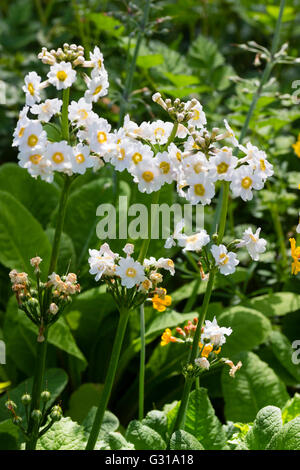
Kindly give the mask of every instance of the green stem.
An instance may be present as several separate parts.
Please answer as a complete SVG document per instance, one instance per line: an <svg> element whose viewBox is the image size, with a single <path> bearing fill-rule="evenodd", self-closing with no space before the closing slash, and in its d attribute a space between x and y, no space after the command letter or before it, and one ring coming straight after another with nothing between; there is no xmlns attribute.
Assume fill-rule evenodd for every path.
<svg viewBox="0 0 300 470"><path fill-rule="evenodd" d="M141 344L140 359L139 382L139 420L142 420L144 416L144 390L145 368L145 324L144 309L144 305L143 303L140 307L140 330Z"/></svg>
<svg viewBox="0 0 300 470"><path fill-rule="evenodd" d="M41 0L35 0L35 3L38 14L40 21L44 27L46 24L46 19L42 5Z"/></svg>
<svg viewBox="0 0 300 470"><path fill-rule="evenodd" d="M277 208L274 204L272 204L269 206L274 226L275 230L278 240L280 249L281 257L282 257L281 264L282 268L284 269L286 268L288 264L288 260L286 250L285 241L285 237L283 232L279 214Z"/></svg>
<svg viewBox="0 0 300 470"><path fill-rule="evenodd" d="M104 415L106 409L108 404L112 389L116 372L120 354L123 341L129 317L130 312L129 310L120 311L120 316L111 356L104 386L101 396L100 401L89 438L87 443L86 450L93 450L97 441Z"/></svg>

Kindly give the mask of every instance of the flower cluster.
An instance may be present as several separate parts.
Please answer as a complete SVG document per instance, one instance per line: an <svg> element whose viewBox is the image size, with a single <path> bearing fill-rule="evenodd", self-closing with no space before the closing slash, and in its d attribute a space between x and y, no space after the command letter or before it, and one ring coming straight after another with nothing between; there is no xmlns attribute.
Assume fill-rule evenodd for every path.
<svg viewBox="0 0 300 470"><path fill-rule="evenodd" d="M149 295L153 294L152 302L154 307L159 311L164 311L166 307L170 305L171 301L170 296L166 296L166 290L157 286L163 282L163 276L160 271L162 269L166 270L173 276L175 272L174 263L170 258L161 258L157 260L153 257L146 259L141 263L132 257L134 250L133 244L128 243L124 246L123 251L127 256L123 257L116 253L112 252L108 244L104 243L99 250L91 249L89 251L90 256L88 261L90 266L90 274L94 275L96 281L103 280L107 285L110 292L113 296L119 308L126 305L133 308L138 305L144 302Z"/></svg>
<svg viewBox="0 0 300 470"><path fill-rule="evenodd" d="M20 166L27 169L30 174L35 178L39 176L47 182L52 182L55 171L64 173L70 176L74 174L83 174L88 167L96 170L104 164L102 158L106 150L110 126L106 120L98 116L92 109L93 104L106 94L109 86L107 73L104 66L103 56L97 46L90 54L90 60L85 60L83 46L64 44L63 49L49 51L44 47L38 57L50 67L46 80L42 81L41 77L35 72L30 72L25 78L24 90L26 99L26 104L20 113L18 122L14 132L13 146L17 146L19 150L18 158ZM69 99L44 99L44 89L52 85L58 90L66 91L76 82L80 67L86 86L85 94L77 101L72 101L68 105ZM59 125L58 117L66 118L66 129ZM91 76L83 73L84 69L91 69Z"/></svg>
<svg viewBox="0 0 300 470"><path fill-rule="evenodd" d="M219 358L222 346L226 343L226 336L231 335L233 329L225 327L220 327L217 322L215 316L213 320L214 321L206 320L204 325L201 329L201 333L198 353L191 370L188 372L198 375L212 366L220 363L224 363L230 366L230 376L234 377L235 373L242 365L241 361L235 366L232 361L226 358ZM164 346L170 343L184 343L191 347L197 327L198 322L198 318L194 318L193 321L189 321L183 328L177 326L176 331L180 336L180 337L172 335L171 329L167 328L162 335L161 340L161 345Z"/></svg>
<svg viewBox="0 0 300 470"><path fill-rule="evenodd" d="M54 323L59 317L65 307L71 300L71 296L80 292L80 286L77 281L77 276L73 272L61 277L57 273L52 273L46 283L41 282L40 277L40 270L39 266L42 261L41 257L35 257L30 260L31 265L34 267L34 271L36 275L36 286L32 286L32 283L27 273L13 270L9 273L12 285L12 289L16 296L19 308L23 310L27 316L39 329L38 341L44 341L43 333L46 327Z"/></svg>
<svg viewBox="0 0 300 470"><path fill-rule="evenodd" d="M225 123L225 132L221 133L215 127L210 134L205 127L206 123L206 117L201 105L195 98L185 103L176 98L173 103L170 99L163 100L160 94L156 93L153 98L169 115L174 122L158 120L153 122L143 122L139 126L126 115L123 126L109 139L112 145L108 145L108 153L103 157L106 161L111 163L117 171L127 170L133 177L140 191L148 193L159 190L166 183L176 182L179 195L185 198L193 204L210 204L215 194L215 185L217 181L228 181L234 197L240 196L244 201L251 200L253 196L252 190L262 189L267 178L273 174L273 167L267 160L266 154L248 142L246 146L240 145L226 120ZM240 158L235 157L233 151L243 153ZM227 142L221 147L216 145L223 140Z"/></svg>
<svg viewBox="0 0 300 470"><path fill-rule="evenodd" d="M212 241L204 228L199 232L189 236L183 233L184 221L180 221L176 226L173 235L166 239L165 248L170 248L175 245L177 240L179 246L183 247L184 252L188 251L199 252L203 252L203 259L209 271L215 266L219 269L220 273L224 275L228 275L233 273L239 263L236 253L233 251L229 251L229 247L234 251L238 248L245 247L253 260L258 261L261 253L265 252L266 248L266 240L260 237L261 228L258 228L254 234L250 227L244 231L242 239L236 240L229 243L227 247L223 244L212 244L208 252L205 247ZM211 238L217 242L219 236L215 235ZM201 264L200 263L202 278L205 278Z"/></svg>

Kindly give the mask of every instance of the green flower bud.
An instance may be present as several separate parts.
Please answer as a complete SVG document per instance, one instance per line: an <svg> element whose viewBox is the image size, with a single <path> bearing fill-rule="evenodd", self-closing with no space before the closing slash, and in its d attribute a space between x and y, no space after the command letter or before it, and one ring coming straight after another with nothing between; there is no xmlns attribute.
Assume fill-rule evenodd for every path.
<svg viewBox="0 0 300 470"><path fill-rule="evenodd" d="M62 410L60 406L59 405L55 405L52 409L50 414L50 418L54 421L59 421L62 417Z"/></svg>
<svg viewBox="0 0 300 470"><path fill-rule="evenodd" d="M215 242L219 241L218 240L218 234L216 233L215 232L212 236L212 240Z"/></svg>
<svg viewBox="0 0 300 470"><path fill-rule="evenodd" d="M40 410L36 409L37 410L33 410L31 414L31 415L33 419L33 420L38 421L40 420L42 416L42 412Z"/></svg>
<svg viewBox="0 0 300 470"><path fill-rule="evenodd" d="M51 397L51 393L48 391L46 390L41 393L41 398L43 402L45 402L49 401Z"/></svg>
<svg viewBox="0 0 300 470"><path fill-rule="evenodd" d="M27 394L24 394L21 398L22 404L25 406L29 405L31 401L31 395L30 395L26 393Z"/></svg>
<svg viewBox="0 0 300 470"><path fill-rule="evenodd" d="M12 400L8 400L5 404L6 408L9 410L14 410L18 407L17 406Z"/></svg>

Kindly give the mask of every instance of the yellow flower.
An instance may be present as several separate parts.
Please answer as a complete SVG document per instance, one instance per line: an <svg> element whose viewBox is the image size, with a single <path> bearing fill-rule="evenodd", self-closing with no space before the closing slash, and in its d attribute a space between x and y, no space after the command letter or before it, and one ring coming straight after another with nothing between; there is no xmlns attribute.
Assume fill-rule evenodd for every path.
<svg viewBox="0 0 300 470"><path fill-rule="evenodd" d="M199 346L201 351L202 349L201 355L202 357L206 357L207 358L210 353L211 353L213 349L213 345L209 344L208 344L203 347L203 345L200 341Z"/></svg>
<svg viewBox="0 0 300 470"><path fill-rule="evenodd" d="M291 245L291 255L294 261L293 260L292 267L292 274L298 274L299 271L300 273L300 249L299 245L297 248L296 244L296 240L294 238L290 238L289 240Z"/></svg>
<svg viewBox="0 0 300 470"><path fill-rule="evenodd" d="M293 148L295 153L299 159L300 157L300 133L298 136L298 139L295 144L292 145Z"/></svg>
<svg viewBox="0 0 300 470"><path fill-rule="evenodd" d="M167 295L166 294L166 289L161 289L159 290L164 292L157 294L155 294L151 300L153 305L153 308L160 312L161 312L165 311L167 306L170 306L172 301L171 296Z"/></svg>
<svg viewBox="0 0 300 470"><path fill-rule="evenodd" d="M177 338L172 336L172 332L171 331L168 327L164 332L161 337L161 346L164 346L170 343L171 342L177 342Z"/></svg>

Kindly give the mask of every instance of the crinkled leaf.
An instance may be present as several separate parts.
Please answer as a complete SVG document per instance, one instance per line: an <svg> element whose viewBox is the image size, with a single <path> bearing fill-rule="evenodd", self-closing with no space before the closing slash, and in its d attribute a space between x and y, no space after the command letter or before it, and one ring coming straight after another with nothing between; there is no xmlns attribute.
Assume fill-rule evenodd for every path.
<svg viewBox="0 0 300 470"><path fill-rule="evenodd" d="M298 417L285 424L282 428L272 439L266 449L273 450L300 450L300 417Z"/></svg>
<svg viewBox="0 0 300 470"><path fill-rule="evenodd" d="M125 439L133 443L136 450L162 450L166 449L166 443L159 434L155 430L150 427L145 425L138 421L135 420L130 422L126 432Z"/></svg>
<svg viewBox="0 0 300 470"><path fill-rule="evenodd" d="M161 411L157 410L153 410L149 412L148 412L146 416L142 421L142 425L143 424L150 427L160 434L165 441L168 428L168 424L166 414Z"/></svg>
<svg viewBox="0 0 300 470"><path fill-rule="evenodd" d="M264 450L267 446L276 433L280 431L282 427L282 420L281 411L279 408L272 406L267 406L262 409L258 412L254 422L253 426L248 433L246 437L246 441L247 445L250 450Z"/></svg>
<svg viewBox="0 0 300 470"><path fill-rule="evenodd" d="M38 450L84 450L86 445L86 437L85 432L83 427L74 422L69 418L63 418L57 422L38 440L37 447Z"/></svg>
<svg viewBox="0 0 300 470"><path fill-rule="evenodd" d="M272 331L269 337L270 342L272 350L274 354L278 360L297 381L299 384L300 380L300 368L299 364L293 364L292 359L294 350L288 338L279 331Z"/></svg>
<svg viewBox="0 0 300 470"><path fill-rule="evenodd" d="M300 394L296 393L293 398L290 399L285 405L282 409L282 416L283 422L284 424L290 421L299 416L300 416Z"/></svg>
<svg viewBox="0 0 300 470"><path fill-rule="evenodd" d="M172 435L170 442L170 449L173 450L204 450L203 446L201 444L194 436L183 430L179 430L175 432Z"/></svg>

